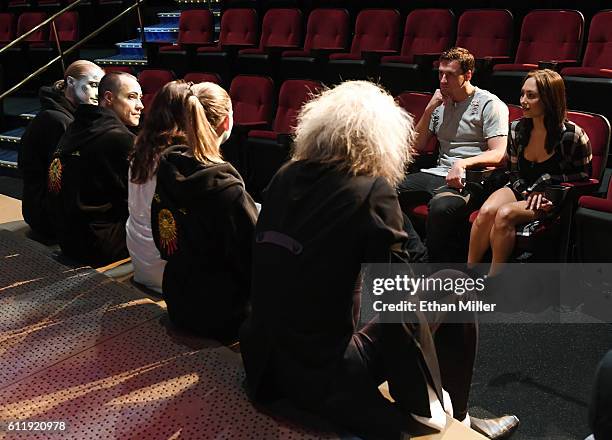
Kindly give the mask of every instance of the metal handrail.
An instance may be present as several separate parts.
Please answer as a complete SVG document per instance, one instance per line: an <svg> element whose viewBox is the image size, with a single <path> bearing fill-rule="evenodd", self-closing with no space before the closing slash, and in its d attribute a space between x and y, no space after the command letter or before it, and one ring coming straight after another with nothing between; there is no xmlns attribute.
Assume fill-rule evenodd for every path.
<svg viewBox="0 0 612 440"><path fill-rule="evenodd" d="M65 12L66 12L80 4L83 0L75 0L75 1L61 10L37 25L8 44L0 49L0 54L1 54L8 49L19 43L33 33L37 31L48 24L56 18Z"/></svg>
<svg viewBox="0 0 612 440"><path fill-rule="evenodd" d="M57 56L15 85L1 94L0 97L0 102L7 96L20 88L26 83L46 70L53 64L59 60L63 60L64 56L69 54L87 42L118 21L137 7L140 12L140 5L146 1L144 0L136 0L136 3L127 8L122 12L98 28L66 50L62 52ZM140 24L141 32L141 37L144 41L144 32L142 32L143 27L142 20ZM141 15L139 12L139 18L141 21Z"/></svg>

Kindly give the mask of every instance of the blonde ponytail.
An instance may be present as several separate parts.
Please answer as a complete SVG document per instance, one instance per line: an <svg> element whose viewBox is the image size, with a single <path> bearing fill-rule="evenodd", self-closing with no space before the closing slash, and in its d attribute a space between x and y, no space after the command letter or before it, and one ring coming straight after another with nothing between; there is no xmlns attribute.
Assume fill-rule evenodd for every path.
<svg viewBox="0 0 612 440"><path fill-rule="evenodd" d="M219 136L216 130L223 121L229 114L231 110L231 101L226 91L216 84L208 82L191 85L191 90L195 96L188 99L189 111L191 120L187 131L194 157L199 161L217 163L224 162L219 147Z"/></svg>
<svg viewBox="0 0 612 440"><path fill-rule="evenodd" d="M189 143L191 147L193 156L199 161L204 163L208 162L217 163L223 162L220 152L218 142L218 135L206 116L204 109L197 96L192 95L187 99L188 113L190 120L187 126L187 135Z"/></svg>

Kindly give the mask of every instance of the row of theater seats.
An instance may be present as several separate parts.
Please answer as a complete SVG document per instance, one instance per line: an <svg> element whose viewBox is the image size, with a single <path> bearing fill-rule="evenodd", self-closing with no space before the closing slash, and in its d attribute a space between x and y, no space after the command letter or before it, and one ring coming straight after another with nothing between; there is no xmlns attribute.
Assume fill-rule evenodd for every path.
<svg viewBox="0 0 612 440"><path fill-rule="evenodd" d="M55 33L50 30L50 26L44 26L26 37L21 43L10 48L0 55L0 61L3 66L7 65L10 59L11 69L5 69L0 78L0 88L4 89L15 84L23 78L24 74L28 74L58 55ZM4 46L32 29L48 18L47 12L24 12L17 17L11 13L0 13L0 47ZM68 11L57 17L54 21L58 39L61 47L65 49L79 40L79 13L74 11ZM43 78L54 79L63 76L61 66L58 62L49 71L45 73ZM76 51L64 57L66 65L77 59L78 54Z"/></svg>
<svg viewBox="0 0 612 440"><path fill-rule="evenodd" d="M41 23L48 18L48 14L44 12L25 12L17 16L12 13L0 13L0 48L29 31ZM63 13L54 20L58 38L61 43L76 42L79 38L79 16L78 12L71 11ZM30 47L38 47L42 45L50 45L55 43L55 34L49 30L49 25L39 29L27 37L24 42Z"/></svg>
<svg viewBox="0 0 612 440"><path fill-rule="evenodd" d="M370 77L379 79L395 93L405 89L430 90L436 81L435 61L440 52L453 45L465 47L478 59L475 83L491 89L508 102L518 102L517 86L525 72L541 65L560 70L569 82L568 89L595 83L612 86L612 10L601 11L592 18L584 56L581 61L585 24L583 14L573 10L533 10L524 17L518 41L513 40L513 15L506 9L477 9L464 11L457 22L449 9L417 9L409 13L403 25L399 12L393 9L365 9L357 15L351 40L351 24L346 9L332 8L315 9L308 15L304 34L302 11L296 8L268 9L260 25L255 9L237 8L224 10L218 42L213 41L213 16L206 10L182 11L177 44L149 44L148 51L150 63L182 72L191 70L214 71L228 78L239 72L272 75L277 80L300 77L314 78L332 83L341 79Z"/></svg>
<svg viewBox="0 0 612 440"><path fill-rule="evenodd" d="M312 80L287 80L282 83L277 99L273 81L269 77L254 75L237 75L230 84L229 91L233 105L235 128L231 139L224 147L224 155L243 175L249 192L259 201L263 189L273 175L289 156L292 128L295 124L296 114L312 93L320 89L322 83ZM589 136L593 152L592 171L589 181L568 185L571 189L566 202L566 208L558 218L532 223L517 230L517 251L540 252L540 258L567 258L570 248L573 226L574 209L580 196L597 193L600 189L609 150L611 129L609 121L602 115L570 110L567 118L581 126ZM155 92L175 76L170 72L162 70L144 70L138 75L145 97L145 111ZM408 91L397 95L397 102L415 117L415 123L420 118L431 97L430 93ZM608 192L609 201L592 196L580 198L581 204L592 209L604 209L612 223L612 193ZM410 213L417 229L421 228L428 214L427 205L409 205L401 201L405 211ZM210 73L191 73L184 76L187 81L211 81L219 83L218 75ZM419 159L429 156L429 160L435 160L437 141L434 137ZM521 107L509 104L509 121L522 117ZM474 220L478 212L474 212L469 220ZM551 242L558 243L557 247L550 247Z"/></svg>
<svg viewBox="0 0 612 440"><path fill-rule="evenodd" d="M63 7L75 2L77 0L9 0L1 2L0 6L0 10L23 9L49 8L50 7ZM122 0L97 0L96 4L103 6L109 5L122 4ZM81 6L92 4L92 0L81 1Z"/></svg>

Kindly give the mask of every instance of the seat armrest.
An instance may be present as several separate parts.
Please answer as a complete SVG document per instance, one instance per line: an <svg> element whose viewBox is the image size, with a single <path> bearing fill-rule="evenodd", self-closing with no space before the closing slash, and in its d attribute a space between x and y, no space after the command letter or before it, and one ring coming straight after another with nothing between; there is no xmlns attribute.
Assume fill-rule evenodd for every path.
<svg viewBox="0 0 612 440"><path fill-rule="evenodd" d="M234 56L238 53L237 52L243 49L248 49L256 47L254 44L223 44L221 46L224 52L228 53L229 55Z"/></svg>
<svg viewBox="0 0 612 440"><path fill-rule="evenodd" d="M319 48L313 48L310 52L317 60L322 61L326 61L329 57L329 55L337 53L341 53L346 52L345 48L339 47L321 47Z"/></svg>
<svg viewBox="0 0 612 440"><path fill-rule="evenodd" d="M475 70L483 72L490 72L496 64L509 63L513 62L511 57L505 56L489 56L481 58L475 60Z"/></svg>
<svg viewBox="0 0 612 440"><path fill-rule="evenodd" d="M394 50L365 50L361 52L361 57L369 64L379 64L382 57L385 56L397 55L399 53Z"/></svg>
<svg viewBox="0 0 612 440"><path fill-rule="evenodd" d="M247 133L251 130L265 130L269 128L269 123L265 121L253 121L255 122L241 123L235 123L232 131L235 131L238 135L242 134L243 135Z"/></svg>
<svg viewBox="0 0 612 440"><path fill-rule="evenodd" d="M441 54L439 53L424 53L420 54L414 54L413 59L414 59L414 63L418 65L419 69L423 70L427 70L432 68L434 61L438 60Z"/></svg>
<svg viewBox="0 0 612 440"><path fill-rule="evenodd" d="M543 60L538 62L538 69L550 69L559 72L566 67L575 67L580 65L576 60Z"/></svg>

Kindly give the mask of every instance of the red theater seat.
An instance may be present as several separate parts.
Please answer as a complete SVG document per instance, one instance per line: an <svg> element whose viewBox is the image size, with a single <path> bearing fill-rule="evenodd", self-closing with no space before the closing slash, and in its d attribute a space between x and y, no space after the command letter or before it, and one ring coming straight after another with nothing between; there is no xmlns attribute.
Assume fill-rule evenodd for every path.
<svg viewBox="0 0 612 440"><path fill-rule="evenodd" d="M334 51L339 52L346 50L349 33L349 15L346 9L315 9L309 14L304 47L296 50L287 50L282 52L281 67L284 78L309 78L321 76L321 61L324 61L324 56Z"/></svg>
<svg viewBox="0 0 612 440"><path fill-rule="evenodd" d="M346 48L349 30L349 18L348 11L344 9L315 9L309 15L308 19L306 36L303 48L296 50L289 50L282 52L283 58L288 57L310 57L312 49L335 49L340 51Z"/></svg>
<svg viewBox="0 0 612 440"><path fill-rule="evenodd" d="M231 82L229 93L232 101L234 125L230 139L222 145L223 157L231 163L245 177L246 150L245 145L248 132L254 129L269 129L271 123L274 100L274 83L271 78L263 76L247 75L237 75Z"/></svg>
<svg viewBox="0 0 612 440"><path fill-rule="evenodd" d="M494 65L491 80L491 89L504 101L518 103L520 84L526 72L538 68L541 62L547 63L546 67L555 67L559 68L568 63L576 63L580 55L584 26L584 17L580 12L572 10L533 10L526 15L522 23L520 39L513 63L503 63Z"/></svg>
<svg viewBox="0 0 612 440"><path fill-rule="evenodd" d="M146 112L156 93L160 89L167 83L174 80L174 75L170 70L148 69L140 72L138 76L138 81L142 89L143 96L142 101L144 108L143 112Z"/></svg>
<svg viewBox="0 0 612 440"><path fill-rule="evenodd" d="M381 56L397 54L400 28L400 15L398 11L393 9L364 9L357 15L354 35L349 53L334 53L329 56L328 69L329 79L333 82L349 79L363 79L370 73L376 74L371 70L377 67ZM371 60L374 65L366 66L366 59Z"/></svg>
<svg viewBox="0 0 612 440"><path fill-rule="evenodd" d="M447 9L416 9L409 14L405 22L403 39L400 54L396 55L389 55L381 57L380 71L383 82L389 86L395 93L405 90L407 86L415 89L430 90L431 81L428 77L432 61L437 59L441 52L451 46L455 31L455 21L453 13Z"/></svg>
<svg viewBox="0 0 612 440"><path fill-rule="evenodd" d="M578 261L589 263L608 263L612 261L610 250L612 243L610 239L610 231L612 227L612 178L607 189L607 194L605 198L589 196L583 196L579 199L578 208L575 215L575 256Z"/></svg>
<svg viewBox="0 0 612 440"><path fill-rule="evenodd" d="M47 14L43 12L24 12L19 16L17 24L17 37L21 36L41 23L47 18ZM39 43L47 40L49 31L48 26L44 26L27 37L24 41L30 43Z"/></svg>
<svg viewBox="0 0 612 440"><path fill-rule="evenodd" d="M12 41L15 37L15 21L13 13L0 13L0 47Z"/></svg>
<svg viewBox="0 0 612 440"><path fill-rule="evenodd" d="M222 78L229 78L231 74L231 70L235 56L238 50L248 47L252 47L256 45L258 32L258 17L255 9L245 8L232 8L224 11L221 18L221 24L218 44L215 46L207 46L198 48L197 51L196 63L199 70L208 71L213 71L221 74Z"/></svg>
<svg viewBox="0 0 612 440"><path fill-rule="evenodd" d="M212 45L214 34L214 18L212 12L206 9L198 9L194 10L186 10L181 13L179 20L179 33L175 44L157 44L153 43L148 45L148 57L152 56L159 66L166 68L170 68L177 72L182 73L186 72L194 63L193 58L198 47L208 45ZM155 52L156 47L158 51L157 55Z"/></svg>
<svg viewBox="0 0 612 440"><path fill-rule="evenodd" d="M415 126L422 116L423 112L433 95L431 93L407 91L397 96L397 101L400 106L413 116ZM437 145L437 139L435 135L430 138L430 140L426 147L423 151L418 152L418 159L420 163L423 159L430 161L435 160L435 157Z"/></svg>
<svg viewBox="0 0 612 440"><path fill-rule="evenodd" d="M221 84L221 79L218 74L214 73L198 72L192 72L186 74L183 79L187 82L197 83L204 82L211 82L217 84Z"/></svg>
<svg viewBox="0 0 612 440"><path fill-rule="evenodd" d="M564 67L561 72L566 83L568 101L572 107L591 111L611 115L609 99L594 99L594 97L612 96L612 10L598 12L592 19L584 57L581 67Z"/></svg>
<svg viewBox="0 0 612 440"><path fill-rule="evenodd" d="M232 101L235 125L244 127L249 129L254 128L264 128L270 125L273 105L274 82L268 77L249 75L238 75L232 80L229 93Z"/></svg>
<svg viewBox="0 0 612 440"><path fill-rule="evenodd" d="M455 46L467 48L473 55L477 59L482 59L486 57L506 57L510 55L513 31L513 18L511 12L505 9L475 9L465 11L460 17L458 23L457 37Z"/></svg>
<svg viewBox="0 0 612 440"><path fill-rule="evenodd" d="M246 179L248 191L257 198L281 165L288 159L290 151L290 135L295 127L297 115L304 103L308 101L313 93L317 93L322 88L322 84L316 81L308 80L287 80L282 84L279 94L276 116L271 130L252 130L248 133L246 165L247 171Z"/></svg>
<svg viewBox="0 0 612 440"><path fill-rule="evenodd" d="M267 11L263 19L259 48L249 48L240 50L236 59L238 72L249 73L264 73L270 75L275 74L278 68L277 64L280 58L281 53L285 50L297 49L300 45L302 38L302 15L300 9L290 8L275 8Z"/></svg>

